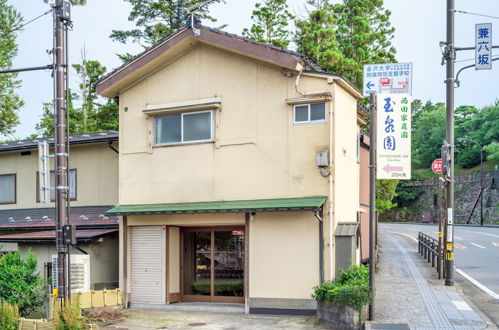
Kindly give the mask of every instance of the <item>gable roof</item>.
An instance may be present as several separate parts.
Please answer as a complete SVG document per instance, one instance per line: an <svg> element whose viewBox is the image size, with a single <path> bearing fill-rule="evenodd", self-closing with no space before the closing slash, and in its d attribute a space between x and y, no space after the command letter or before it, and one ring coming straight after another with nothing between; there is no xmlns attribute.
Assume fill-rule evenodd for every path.
<svg viewBox="0 0 499 330"><path fill-rule="evenodd" d="M0 236L0 242L19 243L46 243L55 242L55 230L49 230L47 231L41 231L25 233L20 233L5 235ZM118 233L119 229L114 229L85 230L76 230L77 243L87 242L91 242L102 237L114 235Z"/></svg>
<svg viewBox="0 0 499 330"><path fill-rule="evenodd" d="M101 78L96 84L96 90L98 94L110 98L115 97L118 93L120 89L148 74L154 71L157 66L156 64L163 63L166 51L171 51L176 54L200 42L250 57L285 68L293 70L297 70L304 69L319 72L323 72L320 68L306 57L305 55L269 44L259 42L233 34L228 33L220 30L203 26L196 26L199 33L195 33L192 28L186 27L179 30L159 42Z"/></svg>
<svg viewBox="0 0 499 330"><path fill-rule="evenodd" d="M81 134L74 134L69 136L70 141L70 145L84 144L99 143L107 143L111 142L118 141L118 131L104 131L102 132L97 132ZM0 143L0 152L4 152L8 151L34 149L38 148L38 142L47 141L49 142L49 146L54 146L54 137L44 137L42 138L21 140L9 142Z"/></svg>

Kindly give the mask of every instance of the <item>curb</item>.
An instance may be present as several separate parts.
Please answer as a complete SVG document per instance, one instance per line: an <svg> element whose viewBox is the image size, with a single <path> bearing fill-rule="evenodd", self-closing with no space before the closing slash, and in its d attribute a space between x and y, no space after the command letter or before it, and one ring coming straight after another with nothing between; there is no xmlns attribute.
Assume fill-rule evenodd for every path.
<svg viewBox="0 0 499 330"><path fill-rule="evenodd" d="M401 224L418 225L426 226L433 225L438 225L438 223L430 223L410 222L394 222L380 221L379 224L398 224L403 225ZM477 224L458 224L454 223L454 226L471 227L478 227L499 228L499 225L490 225L492 224L482 226Z"/></svg>

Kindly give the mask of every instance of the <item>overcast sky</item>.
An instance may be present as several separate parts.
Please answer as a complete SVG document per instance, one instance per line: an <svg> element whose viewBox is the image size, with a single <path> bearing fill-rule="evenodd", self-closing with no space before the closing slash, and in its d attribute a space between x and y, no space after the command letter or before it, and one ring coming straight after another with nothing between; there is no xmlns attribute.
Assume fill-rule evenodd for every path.
<svg viewBox="0 0 499 330"><path fill-rule="evenodd" d="M441 51L438 45L440 40L445 40L445 0L385 0L385 7L392 12L391 23L396 28L394 42L397 52L396 58L400 62L414 62L413 97L424 100L445 101L445 69L441 64ZM81 51L85 46L87 59L97 59L110 70L120 65L120 61L115 54L128 52L133 54L142 50L137 44L124 45L111 41L108 37L112 29L129 29L135 25L127 20L130 7L124 0L89 0L85 7L73 7L72 16L74 28L70 35L70 63L78 63L81 59ZM19 93L26 102L20 113L21 123L13 137L23 138L35 132L34 126L40 119L43 102L52 101L52 79L49 71L21 73L22 85ZM14 61L14 67L25 67L51 64L51 59L45 50L52 48L52 15L48 15L26 26L18 35L19 52ZM464 104L474 105L479 107L493 103L499 96L499 62L495 62L492 70L476 71L472 69L463 72L461 76L462 86L456 90L456 106ZM218 4L211 7L211 14L218 19L220 23L209 23L215 27L220 24L229 24L225 30L232 33L241 34L242 29L251 26L250 16L256 0L226 0L226 4ZM492 34L494 45L499 45L499 19L489 18L456 13L456 46L474 46L474 28L476 23L492 22L495 30ZM499 15L499 0L456 0L456 9L479 14ZM41 0L8 0L8 3L16 7L27 21L47 11L50 7ZM291 9L297 16L305 16L305 0L287 0ZM464 65L473 64L474 52L458 52L458 61L469 60L457 63L457 69ZM77 78L72 71L70 84L74 89L77 85Z"/></svg>

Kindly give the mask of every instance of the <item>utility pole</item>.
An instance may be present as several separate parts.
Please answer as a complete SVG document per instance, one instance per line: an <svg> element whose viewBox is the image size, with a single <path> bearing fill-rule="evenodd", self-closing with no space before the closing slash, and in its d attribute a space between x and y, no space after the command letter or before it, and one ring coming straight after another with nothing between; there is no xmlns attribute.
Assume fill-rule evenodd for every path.
<svg viewBox="0 0 499 330"><path fill-rule="evenodd" d="M446 140L450 147L449 149L450 157L449 179L446 186L446 207L447 211L445 255L445 272L446 276L445 281L445 286L454 286L453 274L454 262L454 234L453 227L454 193L454 81L454 69L456 57L455 42L455 0L447 0L447 34L445 51L446 69Z"/></svg>
<svg viewBox="0 0 499 330"><path fill-rule="evenodd" d="M375 269L376 265L375 250L375 230L376 216L375 209L376 211L375 198L375 188L376 166L375 162L376 158L376 109L377 95L373 93L369 95L370 99L370 110L369 108L370 120L369 128L370 132L369 151L370 160L369 167L370 171L369 180L369 287L373 293L375 289ZM369 306L369 320L373 321L375 309L373 300Z"/></svg>
<svg viewBox="0 0 499 330"><path fill-rule="evenodd" d="M69 248L64 236L64 227L69 224L68 217L68 205L69 195L68 172L68 151L66 145L66 125L65 121L66 113L66 92L67 88L66 83L67 66L66 59L66 25L70 19L70 3L66 0L56 0L54 8L54 51L54 72L53 72L55 92L55 170L56 178L55 197L56 219L56 245L58 258L57 261L57 295L63 303L70 293L67 290L70 279L68 269L68 258Z"/></svg>

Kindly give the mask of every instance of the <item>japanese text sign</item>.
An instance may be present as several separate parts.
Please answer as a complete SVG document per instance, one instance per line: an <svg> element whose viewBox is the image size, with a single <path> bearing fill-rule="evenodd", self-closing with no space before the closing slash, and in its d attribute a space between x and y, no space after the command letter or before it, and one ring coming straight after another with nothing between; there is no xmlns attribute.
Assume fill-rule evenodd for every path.
<svg viewBox="0 0 499 330"><path fill-rule="evenodd" d="M476 39L475 48L475 69L477 70L492 69L492 23L483 23L481 24L476 24L475 29L475 41Z"/></svg>
<svg viewBox="0 0 499 330"><path fill-rule="evenodd" d="M379 94L377 97L377 161L377 179L388 179L411 180L411 97L407 94Z"/></svg>
<svg viewBox="0 0 499 330"><path fill-rule="evenodd" d="M390 63L388 64L376 64L364 65L363 95L367 97L370 93L405 94L412 95L412 63Z"/></svg>

